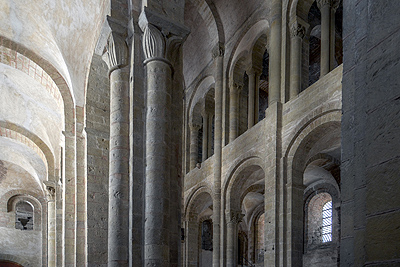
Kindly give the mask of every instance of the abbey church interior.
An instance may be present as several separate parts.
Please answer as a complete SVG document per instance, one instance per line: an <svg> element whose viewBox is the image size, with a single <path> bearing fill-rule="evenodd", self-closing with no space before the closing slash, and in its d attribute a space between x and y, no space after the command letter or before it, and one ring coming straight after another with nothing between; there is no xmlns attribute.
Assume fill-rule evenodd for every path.
<svg viewBox="0 0 400 267"><path fill-rule="evenodd" d="M386 0L13 0L0 0L0 267L219 267L302 266L307 267L400 266L400 10L400 2Z"/></svg>

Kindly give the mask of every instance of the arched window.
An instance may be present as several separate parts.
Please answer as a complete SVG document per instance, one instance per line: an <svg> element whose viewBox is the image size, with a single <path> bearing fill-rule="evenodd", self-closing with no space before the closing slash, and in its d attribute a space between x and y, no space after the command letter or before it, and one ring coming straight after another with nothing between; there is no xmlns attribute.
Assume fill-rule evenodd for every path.
<svg viewBox="0 0 400 267"><path fill-rule="evenodd" d="M324 243L332 241L332 201L328 201L330 202L325 203L322 210L322 242Z"/></svg>
<svg viewBox="0 0 400 267"><path fill-rule="evenodd" d="M25 230L33 230L33 207L29 202L25 201L20 201L16 204L15 211L15 227L16 229Z"/></svg>

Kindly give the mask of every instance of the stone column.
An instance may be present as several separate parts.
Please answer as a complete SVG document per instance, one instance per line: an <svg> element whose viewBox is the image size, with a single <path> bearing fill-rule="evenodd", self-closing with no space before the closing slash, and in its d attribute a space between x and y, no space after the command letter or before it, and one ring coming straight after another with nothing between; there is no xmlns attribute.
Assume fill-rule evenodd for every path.
<svg viewBox="0 0 400 267"><path fill-rule="evenodd" d="M198 162L198 132L201 127L201 126L197 124L192 123L189 125L190 131L190 170L193 170Z"/></svg>
<svg viewBox="0 0 400 267"><path fill-rule="evenodd" d="M255 124L257 124L259 120L259 80L261 71L256 71L255 76L255 99L254 116Z"/></svg>
<svg viewBox="0 0 400 267"><path fill-rule="evenodd" d="M149 23L139 24L144 32L143 39L143 44L145 59L144 63L146 67L147 77L147 103L146 126L146 160L145 209L144 250L144 266L169 266L169 202L170 198L169 165L169 132L168 130L170 118L170 97L169 88L171 81L171 65L165 57L165 38L158 28Z"/></svg>
<svg viewBox="0 0 400 267"><path fill-rule="evenodd" d="M291 46L291 53L290 57L291 61L290 68L290 92L289 97L290 100L296 97L300 93L301 89L302 63L301 58L302 60L302 41L305 35L305 27L298 22L294 22L291 27L290 32L291 40L290 38Z"/></svg>
<svg viewBox="0 0 400 267"><path fill-rule="evenodd" d="M223 70L224 48L222 43L218 43L213 52L213 56L215 65L215 117L214 140L214 171L213 192L214 190L213 199L213 216L212 214L213 222L213 267L220 267L221 243L221 205L221 185L222 151L222 119L223 81Z"/></svg>
<svg viewBox="0 0 400 267"><path fill-rule="evenodd" d="M226 215L227 229L227 246L226 244L227 252L227 267L236 267L237 265L237 248L238 250L237 244L238 234L237 229L238 223L242 220L243 216L241 212L235 211L227 211Z"/></svg>
<svg viewBox="0 0 400 267"><path fill-rule="evenodd" d="M212 145L214 141L213 136L213 126L214 116L213 112L210 112L208 116L209 121L208 122L208 147L207 151L208 153L208 157L211 157L213 154L213 150Z"/></svg>
<svg viewBox="0 0 400 267"><path fill-rule="evenodd" d="M65 174L63 178L63 182L64 188L63 192L64 204L63 211L64 209L64 223L63 227L64 231L64 266L76 266L76 200L75 202L76 194L76 140L75 117L73 116L69 124L72 129L69 129L63 132L65 139ZM75 113L75 110L72 111Z"/></svg>
<svg viewBox="0 0 400 267"><path fill-rule="evenodd" d="M237 138L239 130L239 95L242 88L242 85L234 82L230 84L230 105L229 122L230 120L229 127L229 142L233 141Z"/></svg>
<svg viewBox="0 0 400 267"><path fill-rule="evenodd" d="M119 32L113 31L108 38L105 55L103 57L109 68L110 90L110 141L109 164L109 194L108 217L108 267L128 266L129 262L129 161L129 155L130 151L129 146L129 69L125 67L128 62L128 50L123 33L123 29Z"/></svg>
<svg viewBox="0 0 400 267"><path fill-rule="evenodd" d="M185 242L186 246L186 255L187 261L185 267L197 267L199 263L199 223L197 219L198 218L197 214L193 213L192 213L188 216L187 223L186 238Z"/></svg>
<svg viewBox="0 0 400 267"><path fill-rule="evenodd" d="M256 81L256 76L255 72L253 68L251 68L245 72L247 72L249 82L248 87L249 92L248 99L248 129L250 129L255 123L255 101Z"/></svg>
<svg viewBox="0 0 400 267"><path fill-rule="evenodd" d="M341 0L332 0L332 3L330 15L330 70L332 70L335 68L335 64L336 40L335 18L335 14L338 7L339 7L340 1Z"/></svg>
<svg viewBox="0 0 400 267"><path fill-rule="evenodd" d="M47 232L48 240L47 247L48 245L48 253L47 251L48 257L48 267L53 267L57 266L56 258L56 204L55 200L56 200L55 194L56 190L54 185L46 184L49 182L45 181L47 191L48 205L48 222L47 226L48 226Z"/></svg>
<svg viewBox="0 0 400 267"><path fill-rule="evenodd" d="M87 142L85 127L85 115L84 108L77 106L76 109L76 134L77 150L76 154L77 160L77 164L76 168L77 172L77 179L76 198L77 212L76 247L76 265L84 267L87 266L87 196L87 183L86 179L87 175L87 150L86 146Z"/></svg>
<svg viewBox="0 0 400 267"><path fill-rule="evenodd" d="M271 24L269 35L269 49L268 51L270 56L269 59L269 78L268 101L268 105L269 107L274 103L281 101L281 94L280 90L281 86L281 45L282 33L281 10L281 5L280 9L275 11L276 13L276 18Z"/></svg>
<svg viewBox="0 0 400 267"><path fill-rule="evenodd" d="M318 8L320 9L321 13L321 56L320 77L322 77L327 74L330 70L330 22L331 4L332 0L317 0Z"/></svg>
<svg viewBox="0 0 400 267"><path fill-rule="evenodd" d="M204 110L202 114L203 120L203 131L202 150L202 162L204 162L208 157L208 144L209 132L208 128L209 124L209 116L208 112Z"/></svg>

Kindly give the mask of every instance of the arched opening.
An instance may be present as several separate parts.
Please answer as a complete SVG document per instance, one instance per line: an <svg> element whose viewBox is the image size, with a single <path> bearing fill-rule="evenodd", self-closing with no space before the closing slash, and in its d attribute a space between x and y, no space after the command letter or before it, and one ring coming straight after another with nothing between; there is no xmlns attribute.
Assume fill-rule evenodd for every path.
<svg viewBox="0 0 400 267"><path fill-rule="evenodd" d="M213 202L210 194L203 188L196 191L193 195L186 209L185 216L185 221L184 240L183 251L185 266L212 266L213 237L213 223L211 217L213 213Z"/></svg>
<svg viewBox="0 0 400 267"><path fill-rule="evenodd" d="M339 230L340 220L340 194L338 170L340 169L340 150L341 142L339 122L328 122L318 126L309 132L301 142L294 156L292 166L292 177L293 185L290 191L292 195L292 211L290 217L292 221L290 224L291 228L292 242L291 246L293 259L297 262L302 262L304 266L322 266L326 265L331 266L337 264L340 244L339 238L340 234ZM322 242L322 217L323 205L332 200L333 207L332 226L332 239L336 242ZM315 201L319 198L312 198L319 194L320 201Z"/></svg>
<svg viewBox="0 0 400 267"><path fill-rule="evenodd" d="M33 212L33 208L32 204L26 201L20 201L16 204L15 211L15 227L16 229L25 230L33 230L34 220Z"/></svg>
<svg viewBox="0 0 400 267"><path fill-rule="evenodd" d="M264 184L265 174L261 166L248 164L250 165L246 167L240 167L233 178L231 186L228 189L226 213L227 243L227 266L235 266L238 264L248 265L252 266L256 262L257 254L257 245L258 239L257 234L264 235L264 227L258 225L258 219L261 213L264 213L264 194L265 186ZM263 227L262 229L257 230L257 227Z"/></svg>

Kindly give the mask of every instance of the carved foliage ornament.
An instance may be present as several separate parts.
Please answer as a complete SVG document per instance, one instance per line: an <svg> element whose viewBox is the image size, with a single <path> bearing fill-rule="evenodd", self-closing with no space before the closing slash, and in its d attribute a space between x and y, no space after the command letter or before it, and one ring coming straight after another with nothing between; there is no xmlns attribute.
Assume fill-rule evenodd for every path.
<svg viewBox="0 0 400 267"><path fill-rule="evenodd" d="M166 44L164 35L162 34L160 30L151 24L148 23L145 28L144 30L143 41L143 46L144 52L146 59L159 58L165 58L165 56Z"/></svg>
<svg viewBox="0 0 400 267"><path fill-rule="evenodd" d="M128 48L124 38L119 34L114 32L112 32L109 37L107 42L106 49L106 53L107 59L106 61L110 70L117 68L119 68L127 65L128 59Z"/></svg>

